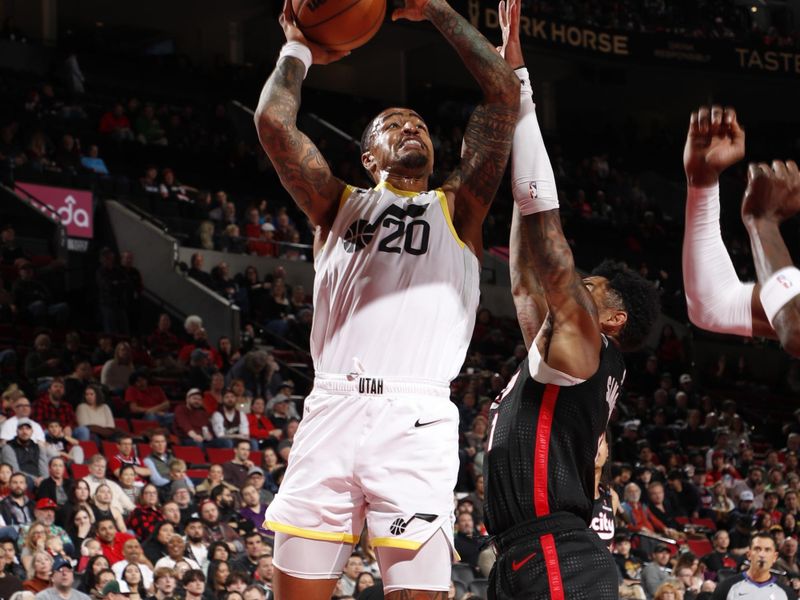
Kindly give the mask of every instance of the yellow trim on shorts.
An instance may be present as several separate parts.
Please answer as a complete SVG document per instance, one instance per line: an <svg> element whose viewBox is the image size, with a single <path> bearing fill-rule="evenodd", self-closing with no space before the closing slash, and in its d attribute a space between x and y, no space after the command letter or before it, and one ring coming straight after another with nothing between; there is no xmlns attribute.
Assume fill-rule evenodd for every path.
<svg viewBox="0 0 800 600"><path fill-rule="evenodd" d="M339 208L341 208L352 193L356 189L354 186L347 184L341 194L339 202Z"/></svg>
<svg viewBox="0 0 800 600"><path fill-rule="evenodd" d="M360 537L352 534L305 529L293 526L270 521L265 521L263 527L275 531L308 539L325 541L349 543L354 545L358 543Z"/></svg>
<svg viewBox="0 0 800 600"><path fill-rule="evenodd" d="M369 540L373 547L385 547L412 550L418 550L424 543L419 542L394 538L375 538Z"/></svg>
<svg viewBox="0 0 800 600"><path fill-rule="evenodd" d="M407 197L415 197L420 194L425 192L415 192L411 191L401 190L395 187L391 184L384 180L377 184L374 189L380 189L385 188L397 195Z"/></svg>
<svg viewBox="0 0 800 600"><path fill-rule="evenodd" d="M441 188L437 188L435 191L438 197L439 197L440 205L444 214L445 220L452 234L456 241L462 249L465 247L465 243L461 240L456 231L450 214L446 196L444 192Z"/></svg>

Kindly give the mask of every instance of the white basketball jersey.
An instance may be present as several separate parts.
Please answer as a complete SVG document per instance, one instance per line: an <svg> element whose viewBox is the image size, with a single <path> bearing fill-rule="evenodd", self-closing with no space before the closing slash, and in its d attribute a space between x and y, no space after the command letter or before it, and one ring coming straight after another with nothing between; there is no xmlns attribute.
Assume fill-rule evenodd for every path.
<svg viewBox="0 0 800 600"><path fill-rule="evenodd" d="M311 350L317 374L347 375L352 373L448 383L460 372L472 334L479 297L479 264L476 257L457 236L450 217L444 193L440 190L417 193L398 190L385 182L372 189L346 188L336 219L327 240L315 258L314 317L311 339Z"/></svg>

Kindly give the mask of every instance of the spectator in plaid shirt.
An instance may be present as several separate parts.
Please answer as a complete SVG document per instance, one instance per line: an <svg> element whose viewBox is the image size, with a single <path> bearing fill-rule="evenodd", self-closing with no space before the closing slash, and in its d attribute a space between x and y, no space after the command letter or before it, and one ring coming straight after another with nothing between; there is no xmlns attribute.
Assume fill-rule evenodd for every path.
<svg viewBox="0 0 800 600"><path fill-rule="evenodd" d="M83 441L89 440L90 436L89 428L82 426L78 426L73 408L65 399L65 386L62 378L53 378L46 394L42 396L34 403L30 417L37 423L48 423L52 421L59 421L63 426L64 435Z"/></svg>

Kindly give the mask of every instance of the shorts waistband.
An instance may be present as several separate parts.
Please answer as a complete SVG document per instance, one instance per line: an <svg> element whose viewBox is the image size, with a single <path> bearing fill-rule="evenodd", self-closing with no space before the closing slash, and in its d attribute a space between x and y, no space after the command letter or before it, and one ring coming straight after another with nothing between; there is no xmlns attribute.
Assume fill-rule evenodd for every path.
<svg viewBox="0 0 800 600"><path fill-rule="evenodd" d="M331 375L318 373L314 380L314 391L330 394L380 396L394 394L410 394L450 398L450 388L448 383L425 380L420 380L401 378L387 378L363 374L357 375Z"/></svg>
<svg viewBox="0 0 800 600"><path fill-rule="evenodd" d="M587 529L587 523L572 513L564 512L557 512L544 517L523 522L514 526L502 533L495 536L493 540L498 552L502 553L521 542L529 541L531 537L538 537L544 534L558 534L566 531Z"/></svg>

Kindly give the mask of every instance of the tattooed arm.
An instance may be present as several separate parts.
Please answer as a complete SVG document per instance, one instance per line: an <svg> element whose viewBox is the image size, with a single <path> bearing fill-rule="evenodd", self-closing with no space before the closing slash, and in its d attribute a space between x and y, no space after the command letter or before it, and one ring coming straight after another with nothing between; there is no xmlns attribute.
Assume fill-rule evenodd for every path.
<svg viewBox="0 0 800 600"><path fill-rule="evenodd" d="M299 58L283 57L279 61L275 69L262 90L255 116L255 121L260 141L278 174L283 185L314 225L329 229L335 218L340 197L345 187L344 182L334 177L320 151L308 137L298 130L296 121L300 104L301 86L305 73L305 67ZM300 41L311 50L314 63L325 64L341 57L345 54L331 52L308 42L293 24L290 4L287 0L280 21L288 41Z"/></svg>
<svg viewBox="0 0 800 600"><path fill-rule="evenodd" d="M406 8L394 12L393 19L430 20L453 47L482 89L483 101L474 111L466 128L460 164L443 186L458 234L480 258L482 251L482 224L487 214L506 167L519 105L519 82L511 69L488 41L444 0L406 0Z"/></svg>

